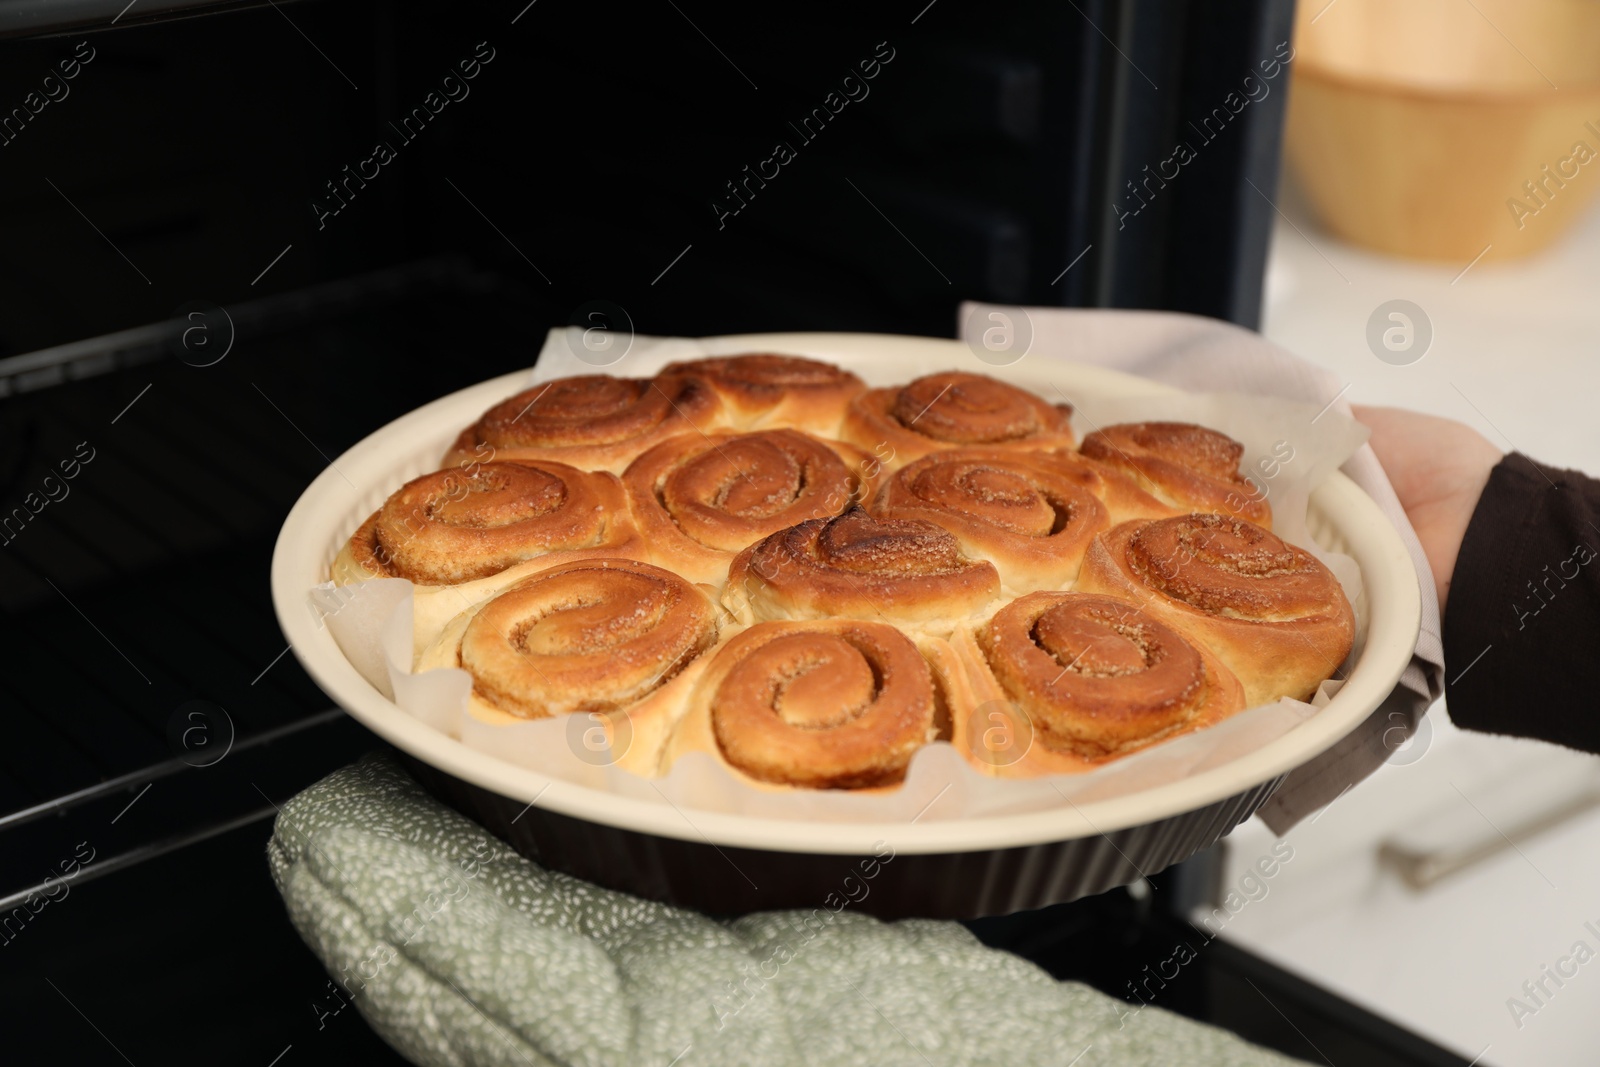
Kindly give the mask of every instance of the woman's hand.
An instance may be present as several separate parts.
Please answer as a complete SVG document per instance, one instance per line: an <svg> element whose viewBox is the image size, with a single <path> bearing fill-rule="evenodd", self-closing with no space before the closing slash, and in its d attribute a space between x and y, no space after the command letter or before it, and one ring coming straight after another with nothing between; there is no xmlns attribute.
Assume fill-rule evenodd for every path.
<svg viewBox="0 0 1600 1067"><path fill-rule="evenodd" d="M1504 454L1474 429L1456 421L1395 408L1355 406L1353 415L1372 430L1370 442L1417 534L1432 569L1443 614L1453 570L1466 529L1491 472Z"/></svg>

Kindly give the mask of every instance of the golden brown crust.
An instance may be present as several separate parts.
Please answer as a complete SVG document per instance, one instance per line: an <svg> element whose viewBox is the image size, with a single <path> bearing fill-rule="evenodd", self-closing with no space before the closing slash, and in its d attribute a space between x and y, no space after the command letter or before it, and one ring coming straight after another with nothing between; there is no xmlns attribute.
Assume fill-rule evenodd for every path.
<svg viewBox="0 0 1600 1067"><path fill-rule="evenodd" d="M605 554L629 554L637 537L619 478L606 473L589 473L557 462L529 461L522 463L493 462L437 471L412 480L395 492L353 535L340 559L347 564L339 578L398 577L429 586L455 585L491 576L531 560L549 557L548 562Z"/></svg>
<svg viewBox="0 0 1600 1067"><path fill-rule="evenodd" d="M960 372L945 372L922 377L901 388L875 389L859 394L851 402L844 421L843 438L883 458L891 469L914 461L934 451L965 446L986 446L1019 451L1070 449L1074 443L1068 406L1051 404L1033 394L987 376Z"/></svg>
<svg viewBox="0 0 1600 1067"><path fill-rule="evenodd" d="M1004 692L1028 717L1035 745L1092 760L1121 755L1200 725L1208 725L1245 707L1242 689L1237 680L1171 627L1122 599L1078 593L1041 591L1009 603L976 634L986 662Z"/></svg>
<svg viewBox="0 0 1600 1067"><path fill-rule="evenodd" d="M521 718L540 718L580 711L610 712L628 707L661 686L714 643L717 631L714 608L704 592L679 576L641 562L603 559L568 563L539 572L498 595L475 611L459 637L459 665L472 675L474 694L495 708Z"/></svg>
<svg viewBox="0 0 1600 1067"><path fill-rule="evenodd" d="M1164 518L1188 512L1170 506L1143 489L1135 478L1110 465L1099 462L1076 451L1063 450L1047 453L1030 453L1030 458L1053 467L1064 477L1075 482L1094 495L1106 508L1111 526L1135 518Z"/></svg>
<svg viewBox="0 0 1600 1067"><path fill-rule="evenodd" d="M679 754L709 740L717 757L742 774L759 782L810 788L869 788L901 782L913 753L934 737L936 697L933 677L917 646L891 625L854 620L762 623L738 634L714 654L698 686L692 728L676 742Z"/></svg>
<svg viewBox="0 0 1600 1067"><path fill-rule="evenodd" d="M867 458L855 448L786 429L745 433L684 434L655 446L630 465L623 477L638 527L647 543L651 559L694 580L719 585L726 581L728 567L735 554L766 535L809 519L837 515L872 489L873 481L863 471Z"/></svg>
<svg viewBox="0 0 1600 1067"><path fill-rule="evenodd" d="M996 600L1000 594L999 576L993 564L964 555L956 538L936 524L914 519L876 519L857 506L837 518L812 520L774 533L739 553L731 566L723 601L731 611L757 620L827 618L841 616L873 618L922 629L945 630Z"/></svg>
<svg viewBox="0 0 1600 1067"><path fill-rule="evenodd" d="M491 407L459 437L443 461L450 466L474 459L518 460L527 458L555 460L590 470L599 469L620 473L640 452L674 435L714 429L726 424L721 399L707 381L691 376L660 375L652 379L622 379L603 374L559 379L529 388Z"/></svg>
<svg viewBox="0 0 1600 1067"><path fill-rule="evenodd" d="M797 428L826 437L837 437L848 402L866 388L860 378L835 364L796 356L765 353L751 353L673 363L663 369L662 376L692 376L706 380L721 397L733 426L746 430L777 426Z"/></svg>
<svg viewBox="0 0 1600 1067"><path fill-rule="evenodd" d="M1238 676L1252 707L1284 696L1306 700L1349 654L1354 636L1354 613L1337 579L1316 557L1254 524L1223 516L1197 514L1162 520L1128 522L1098 536L1085 558L1078 589L1126 597L1210 649Z"/></svg>
<svg viewBox="0 0 1600 1067"><path fill-rule="evenodd" d="M989 448L939 450L897 471L887 480L870 509L882 518L920 519L934 523L953 533L968 556L994 562L1004 588L1013 593L1060 587L1074 579L1090 540L1110 525L1107 509L1093 492L1084 471L1048 455Z"/></svg>
<svg viewBox="0 0 1600 1067"><path fill-rule="evenodd" d="M1086 456L1125 471L1155 496L1183 511L1197 511L1231 515L1270 528L1271 508L1258 491L1240 472L1239 465L1245 447L1225 434L1192 424L1169 422L1146 422L1108 426L1085 437L1081 450Z"/></svg>

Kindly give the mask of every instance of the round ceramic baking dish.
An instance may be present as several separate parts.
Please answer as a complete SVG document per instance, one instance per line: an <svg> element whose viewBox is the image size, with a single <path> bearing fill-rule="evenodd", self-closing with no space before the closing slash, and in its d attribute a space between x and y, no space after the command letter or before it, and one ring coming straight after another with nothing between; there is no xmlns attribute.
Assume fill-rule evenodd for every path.
<svg viewBox="0 0 1600 1067"><path fill-rule="evenodd" d="M1363 574L1366 624L1344 684L1330 702L1300 725L1247 755L1186 778L1128 795L1028 813L981 818L869 823L795 821L698 810L627 797L543 775L463 744L402 711L357 673L309 605L308 589L327 579L329 563L351 531L406 479L435 468L448 443L485 408L537 380L583 371L551 362L536 374L510 374L449 395L388 424L344 453L306 489L282 526L271 569L277 619L306 670L336 703L399 750L424 786L541 864L617 889L717 914L828 906L849 896L855 909L885 917L971 917L1007 913L1075 899L1149 876L1211 845L1265 802L1289 772L1328 749L1379 707L1412 657L1420 620L1420 594L1411 558L1385 515L1351 480L1336 472L1312 495L1308 523L1319 544L1354 557ZM887 336L796 334L713 339L709 352L777 351L845 362L873 384L888 384L939 369L971 367L972 354L961 342ZM1006 379L1049 396L1054 388L1121 396L1170 392L1164 385L1091 367L1039 360L1005 369ZM649 374L656 366L629 363L624 374Z"/></svg>

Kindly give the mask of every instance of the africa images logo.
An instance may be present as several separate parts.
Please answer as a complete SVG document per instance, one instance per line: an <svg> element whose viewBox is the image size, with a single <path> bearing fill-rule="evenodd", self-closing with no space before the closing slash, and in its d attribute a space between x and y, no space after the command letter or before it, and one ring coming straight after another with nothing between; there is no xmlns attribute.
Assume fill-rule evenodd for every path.
<svg viewBox="0 0 1600 1067"><path fill-rule="evenodd" d="M799 125L788 122L802 147L817 138L825 127L851 103L864 101L872 90L867 83L881 73L881 69L895 58L896 53L886 40L876 45L873 57L858 61L855 70L841 78L837 88L829 91L823 99L822 104L800 119ZM743 178L726 181L727 199L710 201L711 209L716 216L719 230L724 229L728 218L739 214L765 185L779 176L781 168L798 157L797 149L787 140L778 140L774 146L771 155L757 164L754 171L748 164L743 166Z"/></svg>
<svg viewBox="0 0 1600 1067"><path fill-rule="evenodd" d="M476 44L473 56L459 60L455 70L440 77L438 89L429 91L418 106L401 118L398 126L391 120L388 125L397 133L400 148L417 139L432 120L438 117L451 102L463 102L471 93L469 82L480 74L483 67L494 60L496 53L486 40ZM354 170L347 163L342 169L343 177L325 182L330 198L311 201L311 209L318 222L318 231L325 228L326 220L341 213L366 185L380 176L382 168L398 158L398 148L388 139L375 144L371 155L357 163Z"/></svg>
<svg viewBox="0 0 1600 1067"><path fill-rule="evenodd" d="M1230 90L1224 97L1221 104L1202 117L1198 126L1192 120L1187 123L1198 134L1201 147L1217 139L1236 116L1251 103L1263 101L1271 91L1270 83L1294 60L1294 48L1287 41L1279 43L1272 58L1259 61L1261 76L1251 73L1245 75L1238 90ZM1137 185L1132 178L1125 182L1130 194L1123 197L1128 207L1111 206L1120 230L1126 227L1126 218L1140 214L1166 185L1180 176L1183 168L1199 156L1199 149L1186 139L1178 142L1169 156L1157 163L1153 175L1148 164L1142 168L1144 176Z"/></svg>

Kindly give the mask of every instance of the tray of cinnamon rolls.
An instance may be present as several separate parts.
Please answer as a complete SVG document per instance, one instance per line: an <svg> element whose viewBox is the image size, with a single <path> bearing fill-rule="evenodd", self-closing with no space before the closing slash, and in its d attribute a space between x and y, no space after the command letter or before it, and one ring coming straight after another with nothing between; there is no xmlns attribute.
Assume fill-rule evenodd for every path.
<svg viewBox="0 0 1600 1067"><path fill-rule="evenodd" d="M1262 804L1288 772L1333 745L1379 705L1411 658L1420 610L1410 558L1375 504L1333 469L1361 437L1296 428L1296 447L1320 457L1281 479L1223 427L1171 417L1191 410L1167 387L1094 368L1040 360L996 371L957 342L858 334L636 340L626 373L594 373L554 331L533 373L503 377L439 400L368 436L312 485L283 526L272 572L280 619L301 661L333 698L403 752L424 784L541 862L614 887L719 913L827 904L864 855L880 873L854 906L879 915L973 916L1036 907L1134 881L1208 846ZM1297 424L1298 412L1274 409L1275 427Z"/></svg>

